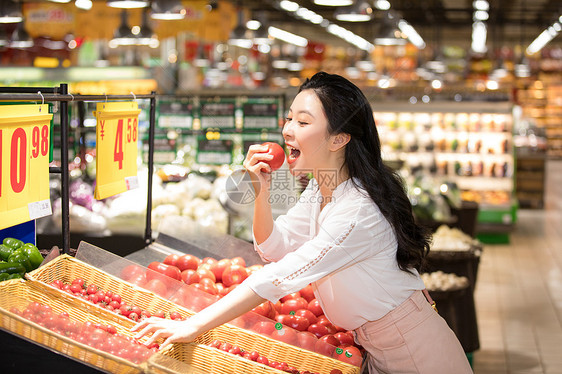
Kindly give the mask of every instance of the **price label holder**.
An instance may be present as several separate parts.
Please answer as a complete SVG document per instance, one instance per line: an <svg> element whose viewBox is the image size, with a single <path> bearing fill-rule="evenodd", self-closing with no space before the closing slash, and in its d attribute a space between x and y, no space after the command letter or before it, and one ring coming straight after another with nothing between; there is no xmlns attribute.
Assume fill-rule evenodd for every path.
<svg viewBox="0 0 562 374"><path fill-rule="evenodd" d="M199 107L200 121L200 125L202 129L216 128L225 129L235 129L236 125L235 114L236 104L234 99L226 98L219 99L213 98L201 98Z"/></svg>
<svg viewBox="0 0 562 374"><path fill-rule="evenodd" d="M32 104L12 105L0 106L0 229L2 229L52 214L49 185L50 124L52 117L46 104L37 105Z"/></svg>
<svg viewBox="0 0 562 374"><path fill-rule="evenodd" d="M94 114L97 120L96 129L96 185L94 197L99 200L103 199L134 188L138 187L137 169L138 117L140 111L137 102L105 102L97 104Z"/></svg>
<svg viewBox="0 0 562 374"><path fill-rule="evenodd" d="M221 139L219 131L208 131L205 136L198 137L197 152L196 161L200 164L218 165L227 164L231 164L233 160L233 141L230 139Z"/></svg>
<svg viewBox="0 0 562 374"><path fill-rule="evenodd" d="M250 98L242 104L243 122L243 129L267 129L272 130L279 129L281 115L280 113L281 107L277 99L268 99L264 98L260 99Z"/></svg>

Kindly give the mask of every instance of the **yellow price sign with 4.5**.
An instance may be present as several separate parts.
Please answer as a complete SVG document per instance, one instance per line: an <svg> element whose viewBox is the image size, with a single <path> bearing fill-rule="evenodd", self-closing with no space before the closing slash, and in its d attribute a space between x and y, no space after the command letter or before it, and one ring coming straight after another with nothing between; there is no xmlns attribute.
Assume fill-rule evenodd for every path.
<svg viewBox="0 0 562 374"><path fill-rule="evenodd" d="M49 187L49 158L50 136L50 122L52 118L47 105L24 104L0 106L0 230L8 227L52 214Z"/></svg>
<svg viewBox="0 0 562 374"><path fill-rule="evenodd" d="M95 114L97 119L96 136L96 178L95 199L102 199L138 187L137 170L137 145L139 137L138 118L140 111L136 102L106 102L97 104Z"/></svg>

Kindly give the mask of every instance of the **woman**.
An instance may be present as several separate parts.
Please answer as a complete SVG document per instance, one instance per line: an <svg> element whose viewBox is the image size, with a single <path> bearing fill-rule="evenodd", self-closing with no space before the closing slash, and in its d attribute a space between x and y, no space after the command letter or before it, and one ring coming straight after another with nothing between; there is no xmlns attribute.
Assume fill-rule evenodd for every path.
<svg viewBox="0 0 562 374"><path fill-rule="evenodd" d="M273 302L310 284L327 317L333 324L355 332L356 341L367 350L370 373L472 373L471 368L459 342L444 320L434 311L422 292L424 285L418 272L429 249L429 235L414 222L411 206L399 178L382 163L379 138L369 102L358 88L343 77L320 72L304 82L291 106L282 132L289 152L287 158L291 172L295 175L311 172L314 176L295 206L285 215L273 220L269 201L270 171L267 147L259 145L251 146L243 164L253 177L256 194L253 229L255 248L262 258L270 263L250 277L226 296L186 321L176 321L151 318L138 324L134 329L140 331L138 337L154 331L149 343L160 337L167 337L165 343L194 340L199 334L235 318L267 300Z"/></svg>

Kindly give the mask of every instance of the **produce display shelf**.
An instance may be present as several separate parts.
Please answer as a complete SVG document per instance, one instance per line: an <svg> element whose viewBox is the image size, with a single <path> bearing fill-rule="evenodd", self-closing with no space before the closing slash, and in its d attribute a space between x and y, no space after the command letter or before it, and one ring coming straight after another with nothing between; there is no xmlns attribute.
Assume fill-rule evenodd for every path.
<svg viewBox="0 0 562 374"><path fill-rule="evenodd" d="M95 313L90 313L66 298L60 297L53 293L45 293L42 288L32 282L27 281L21 280L11 280L0 283L0 328L5 331L29 341L95 368L102 371L113 373L140 373L145 371L146 364L137 364L79 342L49 329L27 319L16 313L14 308L23 311L31 302L37 302L49 306L56 313L66 312L72 320L82 322L89 321L93 323L107 324L113 321L108 321L106 316ZM115 324L118 333L131 335L126 324Z"/></svg>

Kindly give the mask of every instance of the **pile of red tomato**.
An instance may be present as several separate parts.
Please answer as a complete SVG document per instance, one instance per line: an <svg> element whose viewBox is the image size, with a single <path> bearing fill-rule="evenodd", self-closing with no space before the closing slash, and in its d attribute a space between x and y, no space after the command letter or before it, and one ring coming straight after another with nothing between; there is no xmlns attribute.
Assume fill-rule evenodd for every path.
<svg viewBox="0 0 562 374"><path fill-rule="evenodd" d="M83 278L75 278L70 284L62 282L61 280L54 280L50 285L61 290L90 302L108 310L124 316L134 321L139 321L152 316L166 318L167 313L163 311L155 311L151 312L143 309L136 305L131 303L126 303L119 294L110 291L103 290L98 286L92 283L87 285ZM173 311L168 314L171 319L184 319L178 311Z"/></svg>
<svg viewBox="0 0 562 374"><path fill-rule="evenodd" d="M352 332L334 325L328 320L314 295L312 286L309 285L300 291L286 296L275 304L266 301L251 311L268 318L271 322L267 320L257 320L248 316L244 316L233 321L233 324L308 350L339 359L360 367L362 359L361 352L355 344ZM210 257L202 259L190 254L180 255L170 254L161 262L152 262L148 268L192 286L218 298L225 295L242 282L253 272L260 269L263 265L255 265L247 267L243 258L239 257L217 260ZM136 279L132 279L131 272L128 270L126 279L162 295L165 295L156 291L161 288L163 293L166 285L158 285L163 281L156 279L149 279L142 274L136 275ZM291 329L285 328L281 330L274 328L277 322Z"/></svg>
<svg viewBox="0 0 562 374"><path fill-rule="evenodd" d="M209 347L215 348L231 354L237 355L252 361L283 371L294 374L318 374L318 373L307 371L309 370L300 371L294 367L289 365L285 362L278 362L270 360L256 351L245 351L238 346L219 340L214 340L209 345ZM333 369L329 374L342 374L341 370L337 369Z"/></svg>
<svg viewBox="0 0 562 374"><path fill-rule="evenodd" d="M118 333L116 327L112 325L104 325L97 323L93 323L89 321L83 322L72 320L67 312L55 313L50 306L37 302L32 302L22 311L16 308L12 308L11 312L80 343L81 343L119 357L123 358L136 364L146 361L152 354L158 351L158 344L154 343L149 346L145 345L131 337Z"/></svg>

